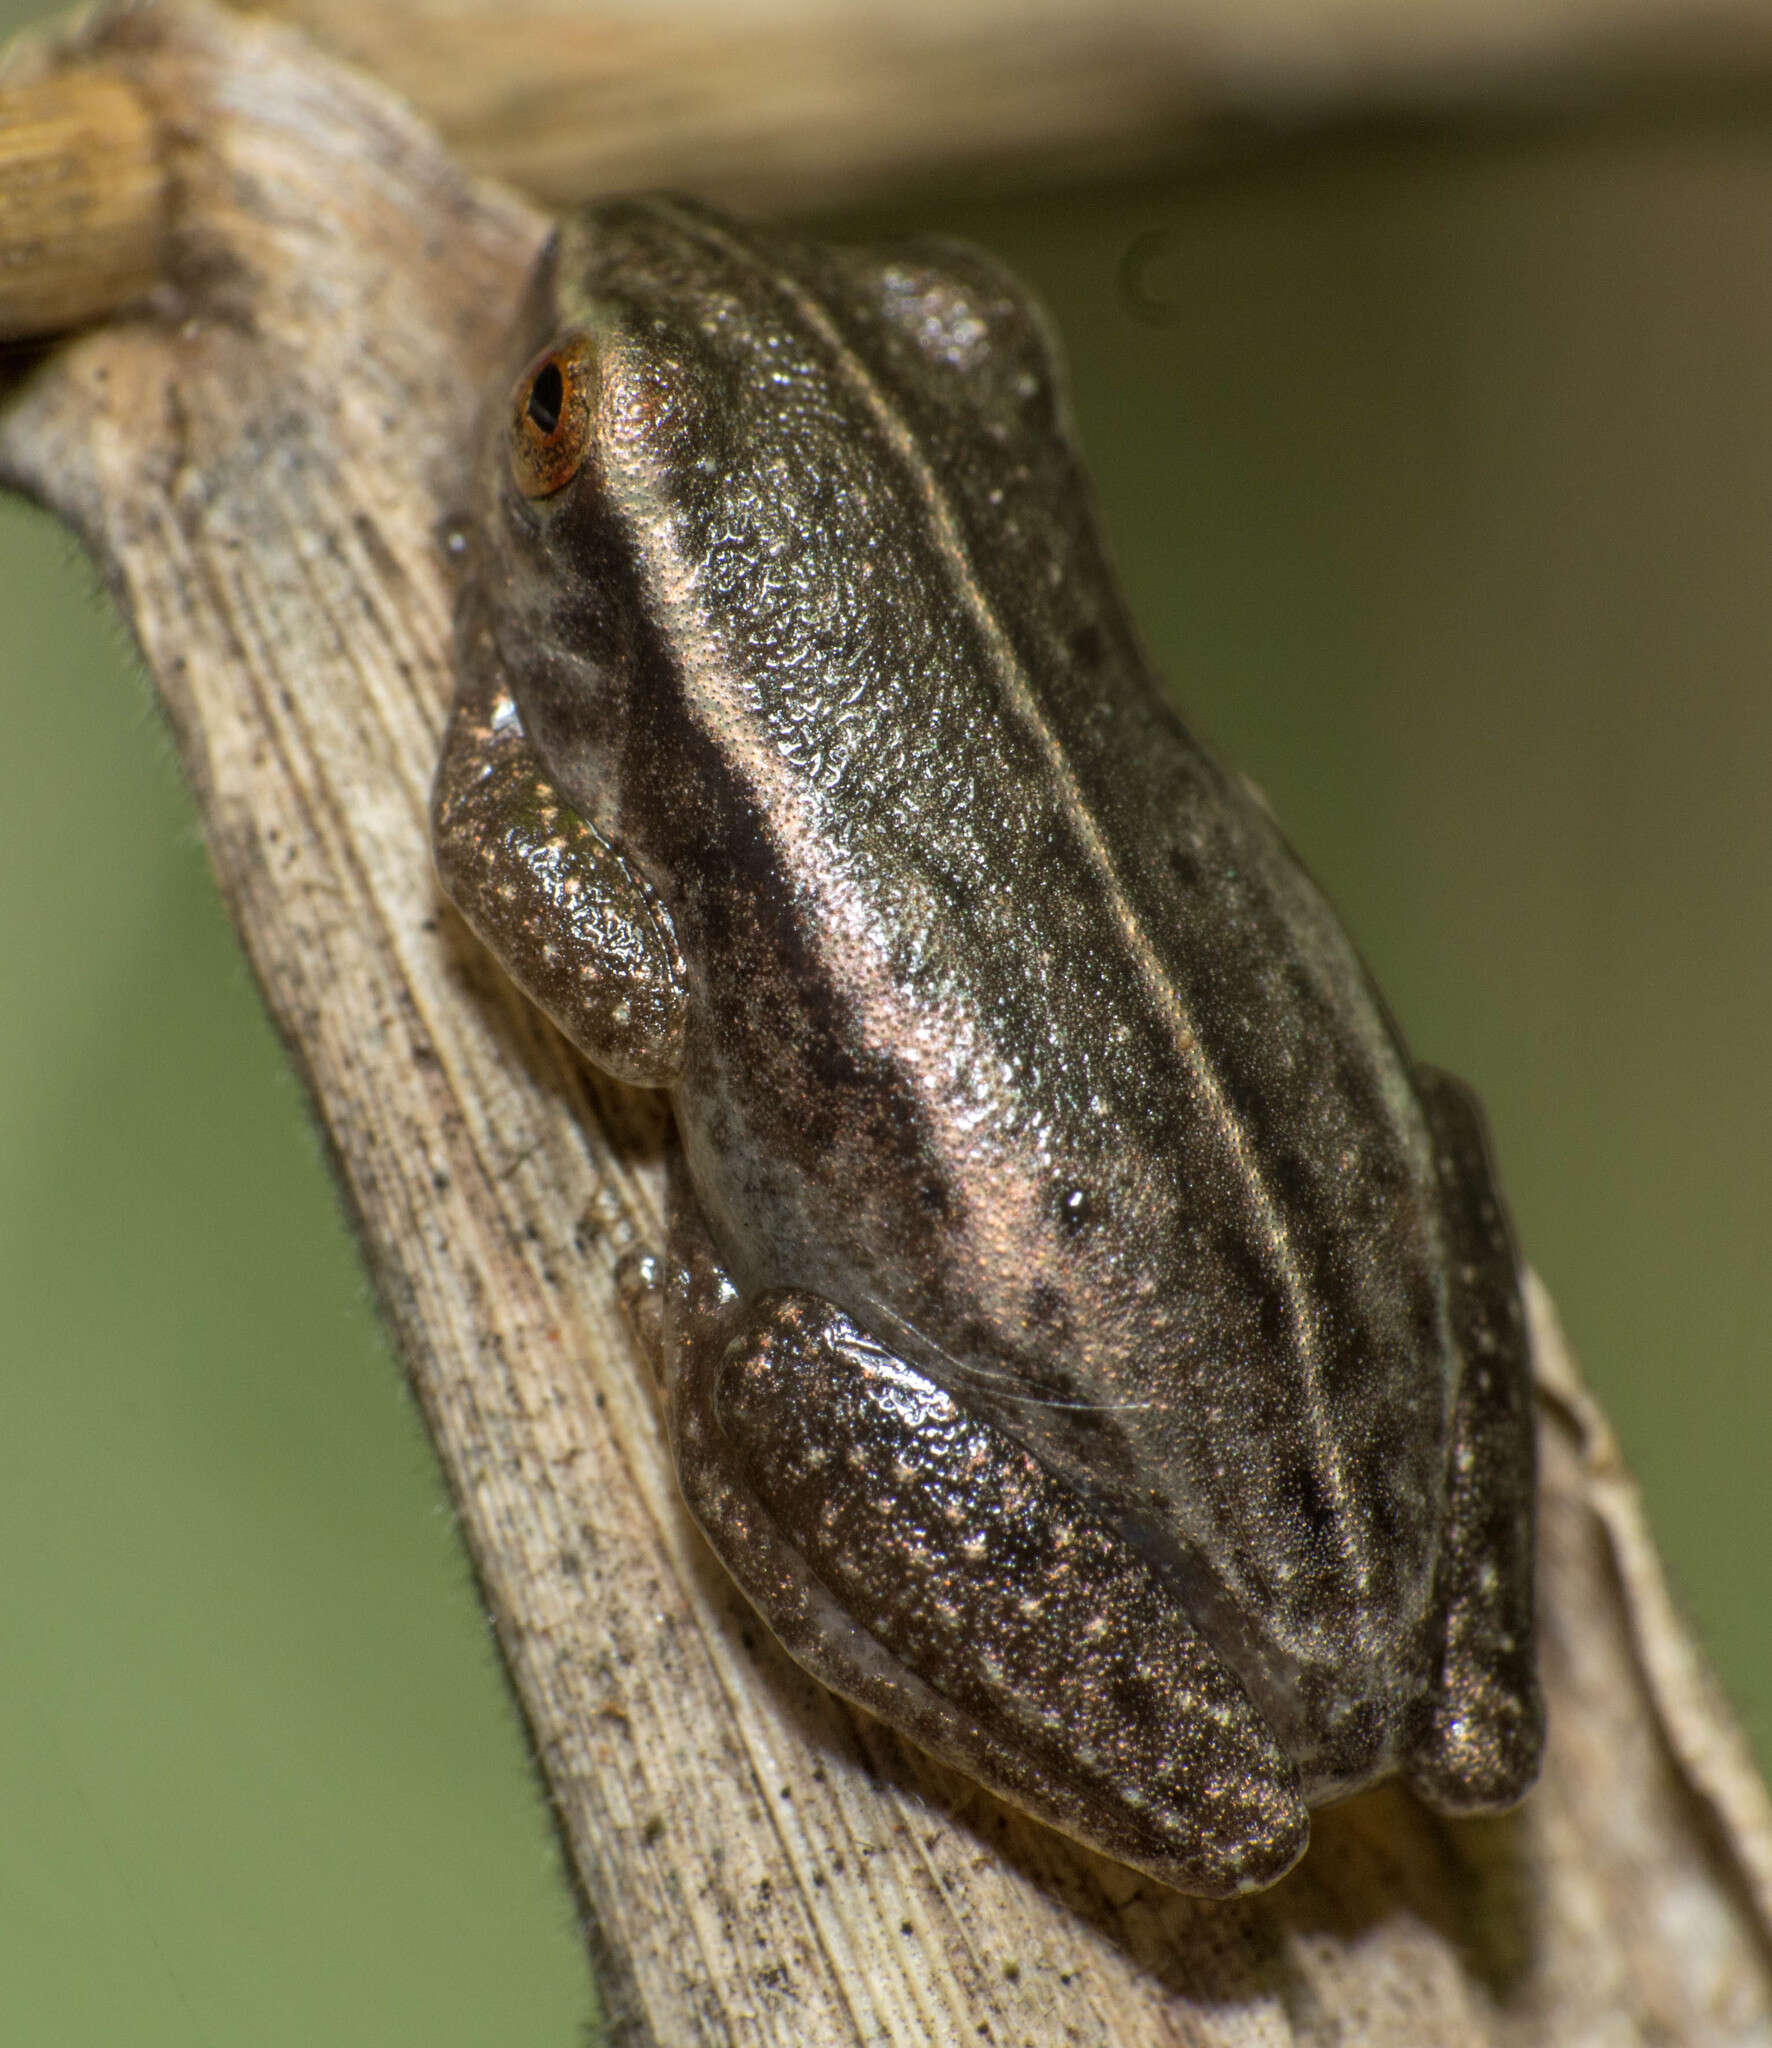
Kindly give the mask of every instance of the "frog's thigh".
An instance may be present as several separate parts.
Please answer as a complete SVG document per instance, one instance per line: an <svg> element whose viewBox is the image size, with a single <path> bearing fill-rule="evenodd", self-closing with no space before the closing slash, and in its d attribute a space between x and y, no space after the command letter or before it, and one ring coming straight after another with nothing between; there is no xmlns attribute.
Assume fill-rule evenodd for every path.
<svg viewBox="0 0 1772 2048"><path fill-rule="evenodd" d="M1440 1603L1447 1624L1441 1671L1426 1733L1413 1761L1412 1779L1426 1798L1445 1811L1476 1811L1507 1806L1523 1795L1536 1776L1544 1735L1544 1709L1536 1674L1533 1608L1533 1537L1535 1494L1535 1428L1530 1361L1514 1249L1494 1183L1480 1110L1466 1088L1449 1076L1422 1069L1418 1078L1435 1140L1452 1253L1454 1324L1464 1362L1453 1415L1447 1538L1441 1566Z"/></svg>
<svg viewBox="0 0 1772 2048"><path fill-rule="evenodd" d="M497 682L468 678L453 708L433 792L432 825L436 864L444 889L510 976L590 1060L620 1078L645 1085L665 1085L675 1077L682 1058L684 1004L680 970L667 917L649 898L627 863L555 790L522 725L515 703Z"/></svg>
<svg viewBox="0 0 1772 2048"><path fill-rule="evenodd" d="M1190 1892L1225 1896L1273 1881L1303 1852L1309 1828L1294 1769L1239 1686L1143 1561L1011 1440L964 1412L924 1374L867 1339L841 1311L810 1294L778 1292L757 1296L699 1357L681 1350L668 1377L674 1444L683 1492L716 1550L793 1655L817 1676L1042 1820Z"/></svg>

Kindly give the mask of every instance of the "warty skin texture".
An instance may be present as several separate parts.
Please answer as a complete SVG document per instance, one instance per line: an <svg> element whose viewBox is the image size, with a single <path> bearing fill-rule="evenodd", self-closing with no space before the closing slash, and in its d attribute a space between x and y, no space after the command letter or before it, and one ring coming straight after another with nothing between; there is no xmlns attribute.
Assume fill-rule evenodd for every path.
<svg viewBox="0 0 1772 2048"><path fill-rule="evenodd" d="M1531 1401L1512 1250L1469 1096L1411 1061L1348 939L1259 803L1190 739L1147 669L1102 553L1039 311L993 263L959 248L835 252L660 199L607 203L564 229L535 286L487 424L477 575L464 618L464 687L437 791L439 871L484 938L593 1059L670 1091L687 1165L672 1251L659 1275L667 1399L684 1493L716 1548L802 1662L1041 1816L1193 1890L1234 1891L1276 1876L1303 1846L1305 1808L1399 1768L1452 1809L1505 1804L1531 1782L1543 1729L1531 1651ZM505 450L526 362L566 335L588 392L584 459L563 486L526 497ZM943 1608L997 1617L956 1661ZM1098 1657L1078 1655L1088 1613L1118 1616Z"/></svg>

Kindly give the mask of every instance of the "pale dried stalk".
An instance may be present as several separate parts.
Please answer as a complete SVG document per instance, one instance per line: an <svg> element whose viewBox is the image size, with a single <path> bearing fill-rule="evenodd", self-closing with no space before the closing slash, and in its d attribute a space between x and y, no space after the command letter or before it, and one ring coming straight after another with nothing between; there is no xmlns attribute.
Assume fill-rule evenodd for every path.
<svg viewBox="0 0 1772 2048"><path fill-rule="evenodd" d="M217 873L275 1015L311 1082L388 1316L431 1426L556 1805L622 2039L638 2043L1178 2043L1740 2043L1772 2040L1772 1832L1764 1792L1667 1603L1634 1492L1536 1294L1532 1314L1543 1384L1543 1638L1553 1734L1543 1783L1517 1816L1461 1826L1433 1818L1394 1788L1320 1817L1306 1862L1274 1892L1228 1908L1186 1901L1022 1822L833 1700L782 1660L694 1533L676 1496L650 1388L613 1306L612 1263L627 1242L657 1236L660 1119L650 1102L589 1081L439 904L425 842L426 787L450 679L450 607L438 521L458 500L469 417L544 223L510 196L470 185L401 106L277 29L158 7L124 16L64 53L70 71L122 76L176 118L171 266L153 304L45 359L0 414L0 473L68 516L106 571L156 678L204 814Z"/></svg>
<svg viewBox="0 0 1772 2048"><path fill-rule="evenodd" d="M1262 0L871 0L477 0L260 0L261 5L398 87L473 170L507 179L550 205L567 206L599 190L664 183L768 210L832 202L933 167L992 176L1055 160L1125 164L1207 145L1217 124L1308 119L1388 107L1458 109L1703 78L1735 82L1772 62L1772 14L1761 0Z"/></svg>
<svg viewBox="0 0 1772 2048"><path fill-rule="evenodd" d="M1733 88L1772 71L1772 5L1763 0L1265 0L942 0L378 0L252 0L395 87L434 123L469 170L503 178L552 207L605 191L665 184L759 211L830 205L937 173L1002 179L1067 164L1122 167L1209 148L1224 133L1386 109L1474 110L1708 82ZM88 77L0 99L0 337L58 331L124 304L157 274L170 136L119 82Z"/></svg>

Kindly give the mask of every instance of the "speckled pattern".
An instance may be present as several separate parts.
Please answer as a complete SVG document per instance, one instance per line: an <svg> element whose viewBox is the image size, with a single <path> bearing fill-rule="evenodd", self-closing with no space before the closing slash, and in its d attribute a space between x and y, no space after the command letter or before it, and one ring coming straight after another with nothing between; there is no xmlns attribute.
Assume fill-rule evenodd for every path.
<svg viewBox="0 0 1772 2048"><path fill-rule="evenodd" d="M717 1281L671 1287L660 1322L674 1447L687 1500L742 1586L808 1667L1052 1823L1193 1890L1231 1892L1275 1877L1303 1843L1303 1809L1398 1769L1449 1808L1502 1805L1531 1782L1543 1731L1532 1656L1530 1382L1511 1245L1469 1096L1411 1062L1347 938L1258 803L1191 741L1146 669L1100 547L1039 311L987 258L952 246L833 252L665 199L606 202L565 228L536 282L487 420L459 703L436 796L439 870L479 933L593 1060L670 1090L688 1170L682 1238ZM523 396L541 349L568 349L585 401L570 422ZM547 461L506 453L513 417Z"/></svg>

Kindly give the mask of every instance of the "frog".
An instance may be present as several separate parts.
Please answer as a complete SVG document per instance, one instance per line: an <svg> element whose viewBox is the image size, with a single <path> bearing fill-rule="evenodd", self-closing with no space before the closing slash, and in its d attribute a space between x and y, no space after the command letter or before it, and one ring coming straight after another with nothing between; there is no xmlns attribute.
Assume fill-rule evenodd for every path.
<svg viewBox="0 0 1772 2048"><path fill-rule="evenodd" d="M1534 1400L1517 1256L1480 1108L1462 1083L1413 1059L1353 944L1255 792L1192 737L1145 654L1110 566L1045 312L999 261L958 241L838 247L667 195L604 199L559 226L538 265L481 424L459 610L458 680L432 799L440 885L505 971L597 1070L667 1097L678 1140L667 1224L623 1269L686 1511L783 1648L816 1679L1037 1822L1183 1893L1226 1899L1276 1882L1304 1853L1312 1811L1393 1777L1448 1816L1506 1809L1534 1782L1545 1734L1534 1642Z"/></svg>

